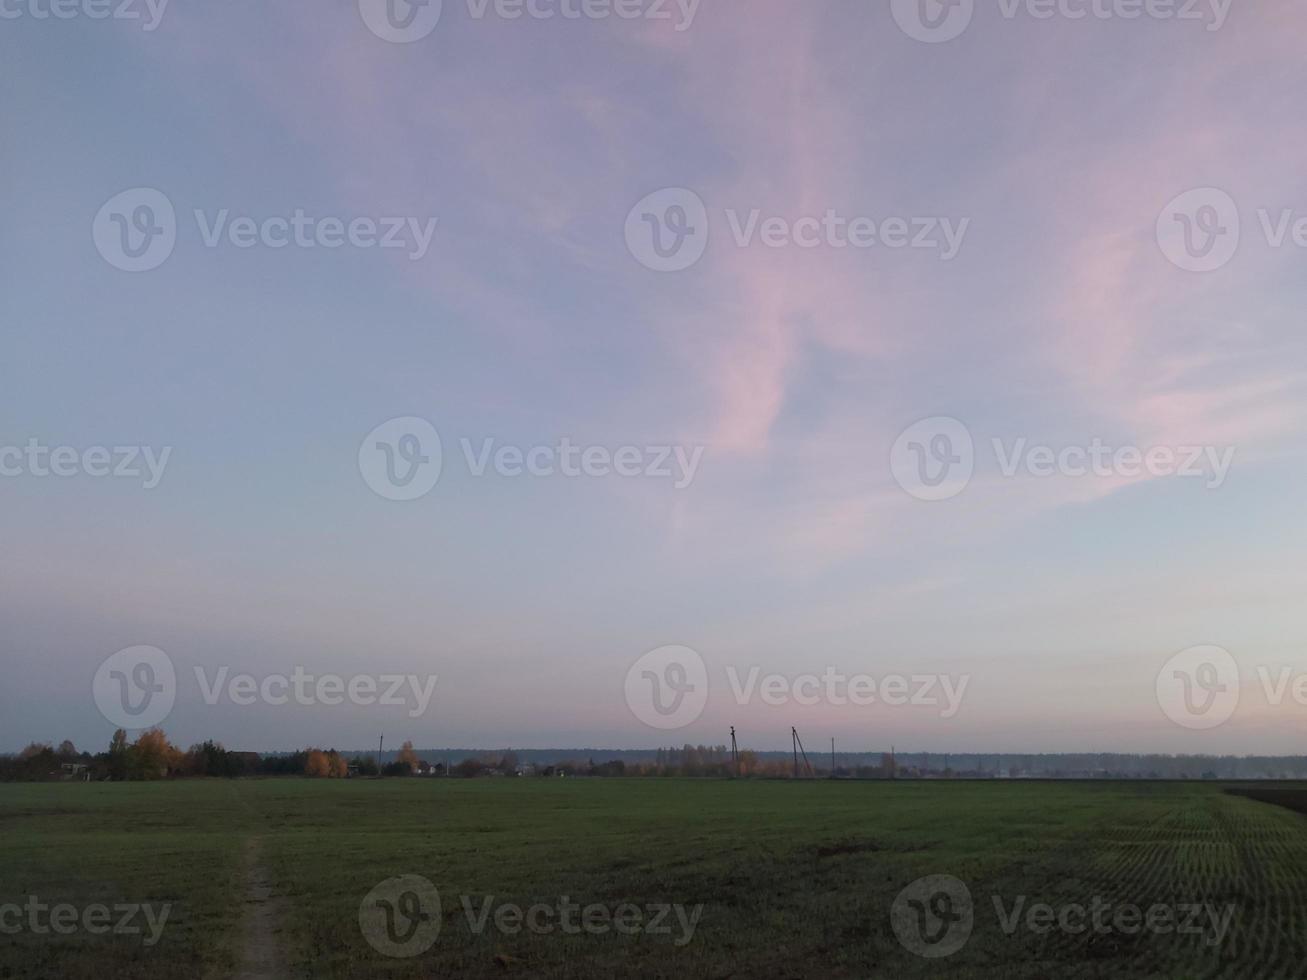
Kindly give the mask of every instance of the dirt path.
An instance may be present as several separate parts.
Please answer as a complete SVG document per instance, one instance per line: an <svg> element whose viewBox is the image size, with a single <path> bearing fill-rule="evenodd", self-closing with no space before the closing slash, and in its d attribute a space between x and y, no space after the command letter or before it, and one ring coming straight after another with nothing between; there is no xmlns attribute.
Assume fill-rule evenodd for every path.
<svg viewBox="0 0 1307 980"><path fill-rule="evenodd" d="M289 976L279 933L286 904L285 898L273 897L270 875L261 859L262 838L256 836L247 840L245 853L246 883L245 910L241 941L241 964L236 975L236 980L286 980Z"/></svg>

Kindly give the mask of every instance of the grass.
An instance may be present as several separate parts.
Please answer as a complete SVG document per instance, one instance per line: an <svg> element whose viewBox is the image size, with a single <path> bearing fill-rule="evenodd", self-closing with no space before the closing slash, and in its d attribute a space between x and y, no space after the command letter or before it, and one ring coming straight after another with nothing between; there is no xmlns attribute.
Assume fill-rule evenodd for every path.
<svg viewBox="0 0 1307 980"><path fill-rule="evenodd" d="M1024 782L739 782L696 780L402 780L331 782L285 779L170 783L0 786L0 905L34 895L47 902L172 902L174 907L159 945L145 949L139 937L0 935L0 977L227 977L238 968L245 895L244 843L255 837L284 911L280 939L293 970L315 978L477 976L612 977L928 977L944 972L961 977L1283 977L1307 975L1307 816L1226 792L1217 784ZM1218 946L1203 935L1002 930L993 897L1007 910L1032 903L1199 904L1233 908L1229 929ZM478 934L468 923L461 896L478 912L483 905L587 904L704 907L691 941L673 913L671 935L503 932L490 925ZM927 960L903 948L890 925L890 907L903 887L927 874L949 874L967 883L975 904L970 942L946 960ZM359 926L359 905L374 885L398 875L423 875L441 892L441 932L421 956L389 959L370 947Z"/></svg>

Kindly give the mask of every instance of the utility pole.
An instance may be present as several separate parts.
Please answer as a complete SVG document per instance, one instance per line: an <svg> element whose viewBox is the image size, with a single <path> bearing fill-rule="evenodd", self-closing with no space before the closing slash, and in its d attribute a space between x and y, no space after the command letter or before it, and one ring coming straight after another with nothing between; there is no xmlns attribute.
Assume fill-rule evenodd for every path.
<svg viewBox="0 0 1307 980"><path fill-rule="evenodd" d="M831 743L831 778L835 778L835 771L836 767L835 760L835 740L832 736Z"/></svg>
<svg viewBox="0 0 1307 980"><path fill-rule="evenodd" d="M740 775L738 749L736 737L735 727L731 726L730 730L731 740L731 748L734 774L737 779Z"/></svg>
<svg viewBox="0 0 1307 980"><path fill-rule="evenodd" d="M797 729L792 726L792 738L795 754L794 762L795 772L795 779L799 778L798 757L802 753L804 765L810 778L814 778L815 774L809 761L801 739L797 734Z"/></svg>
<svg viewBox="0 0 1307 980"><path fill-rule="evenodd" d="M383 764L383 756L384 734L381 734L379 741L378 767L379 771Z"/></svg>

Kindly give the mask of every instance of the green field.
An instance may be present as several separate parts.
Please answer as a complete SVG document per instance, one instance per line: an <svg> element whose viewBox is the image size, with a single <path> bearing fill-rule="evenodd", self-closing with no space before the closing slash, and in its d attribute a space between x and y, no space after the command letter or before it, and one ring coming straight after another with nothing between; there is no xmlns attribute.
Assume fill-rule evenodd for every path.
<svg viewBox="0 0 1307 980"><path fill-rule="evenodd" d="M533 779L333 781L257 780L0 786L0 905L41 903L172 906L157 944L147 946L144 935L35 932L30 917L1 919L0 977L153 978L257 976L414 978L443 976L850 977L1307 977L1307 816L1204 783L872 782ZM973 902L971 938L947 959L927 959L904 947L891 925L891 905L909 882L938 873L965 882ZM405 959L382 956L360 929L359 906L378 883L402 875L421 875L440 890L439 934L426 952ZM463 895L475 912L515 905L635 906L619 932L595 912L593 934L538 914L539 933L495 926L494 913L477 933L465 912ZM1098 929L1030 928L1005 916L1044 901L1057 913L1096 901L1108 907ZM1110 919L1125 905L1170 907L1191 931L1132 930L1133 918ZM1189 906L1222 910L1228 926L1199 929ZM682 908L665 919L670 932L637 929L663 904ZM260 884L270 885L270 901L252 901ZM693 933L682 925L702 905Z"/></svg>

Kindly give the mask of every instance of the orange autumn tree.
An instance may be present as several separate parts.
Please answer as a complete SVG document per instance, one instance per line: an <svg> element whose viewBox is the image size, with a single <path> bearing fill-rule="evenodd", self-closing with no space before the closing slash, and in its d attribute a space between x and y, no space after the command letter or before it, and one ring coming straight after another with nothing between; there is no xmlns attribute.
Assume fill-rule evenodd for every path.
<svg viewBox="0 0 1307 980"><path fill-rule="evenodd" d="M318 749L308 749L305 766L305 775L314 778L345 778L348 773L348 761L334 749L326 752Z"/></svg>
<svg viewBox="0 0 1307 980"><path fill-rule="evenodd" d="M397 755L396 762L403 764L412 769L417 767L419 760L414 748L412 741L409 740L404 742Z"/></svg>
<svg viewBox="0 0 1307 980"><path fill-rule="evenodd" d="M163 730L157 727L141 732L131 750L131 766L138 778L148 779L163 778L179 769L183 760L183 753L169 742Z"/></svg>

